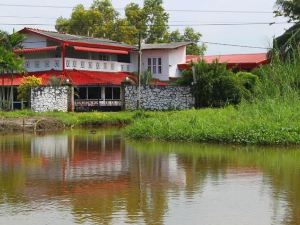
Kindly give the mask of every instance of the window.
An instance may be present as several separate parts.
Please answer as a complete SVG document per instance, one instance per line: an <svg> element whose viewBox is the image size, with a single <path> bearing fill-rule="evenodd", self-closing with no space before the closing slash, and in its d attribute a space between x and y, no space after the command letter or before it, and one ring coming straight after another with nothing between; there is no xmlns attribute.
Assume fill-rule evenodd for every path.
<svg viewBox="0 0 300 225"><path fill-rule="evenodd" d="M121 91L119 87L106 87L105 90L105 99L108 100L120 100L121 98Z"/></svg>
<svg viewBox="0 0 300 225"><path fill-rule="evenodd" d="M120 94L120 88L113 88L113 99L115 100L117 100L121 99Z"/></svg>
<svg viewBox="0 0 300 225"><path fill-rule="evenodd" d="M113 92L112 87L106 87L105 90L105 99L111 100L113 96Z"/></svg>
<svg viewBox="0 0 300 225"><path fill-rule="evenodd" d="M154 74L161 74L162 72L162 59L160 58L148 58L148 71L152 72Z"/></svg>
<svg viewBox="0 0 300 225"><path fill-rule="evenodd" d="M148 58L148 71L151 72L152 72L152 62L151 64L152 60L151 58Z"/></svg>
<svg viewBox="0 0 300 225"><path fill-rule="evenodd" d="M153 58L153 74L156 74L157 72L157 59L155 58Z"/></svg>
<svg viewBox="0 0 300 225"><path fill-rule="evenodd" d="M87 99L87 88L85 87L82 87L78 88L77 94L75 96L76 99Z"/></svg>
<svg viewBox="0 0 300 225"><path fill-rule="evenodd" d="M158 74L161 74L162 72L162 59L160 58L158 58Z"/></svg>
<svg viewBox="0 0 300 225"><path fill-rule="evenodd" d="M102 61L110 61L110 59L109 55L107 55L99 54L98 59Z"/></svg>
<svg viewBox="0 0 300 225"><path fill-rule="evenodd" d="M88 99L101 99L101 87L88 87Z"/></svg>

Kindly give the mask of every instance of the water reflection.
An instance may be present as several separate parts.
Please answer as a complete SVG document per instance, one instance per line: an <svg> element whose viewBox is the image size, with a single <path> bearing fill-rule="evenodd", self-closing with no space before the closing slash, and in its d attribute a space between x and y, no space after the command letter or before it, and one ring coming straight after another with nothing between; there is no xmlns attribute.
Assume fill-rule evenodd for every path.
<svg viewBox="0 0 300 225"><path fill-rule="evenodd" d="M82 130L64 134L40 136L20 135L0 137L0 224L75 224L252 224L284 224L288 225L300 224L300 152L296 149L265 149L209 145L159 143L155 142L136 142L125 140L119 132L114 130L107 130L92 132Z"/></svg>

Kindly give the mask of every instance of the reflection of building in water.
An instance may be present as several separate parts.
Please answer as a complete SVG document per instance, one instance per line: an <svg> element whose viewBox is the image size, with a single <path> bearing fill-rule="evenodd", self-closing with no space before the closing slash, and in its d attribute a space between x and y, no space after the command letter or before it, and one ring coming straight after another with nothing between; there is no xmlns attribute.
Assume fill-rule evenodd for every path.
<svg viewBox="0 0 300 225"><path fill-rule="evenodd" d="M82 136L71 135L35 137L32 139L31 146L31 151L33 158L38 156L42 158L44 163L39 175L54 179L67 181L66 180L72 181L86 179L104 179L117 177L127 172L126 166L122 162L122 154L123 144L120 138L107 136L103 135L99 136L95 136L86 134Z"/></svg>
<svg viewBox="0 0 300 225"><path fill-rule="evenodd" d="M38 137L40 136L38 136L31 139L31 153L34 155L42 156L47 158L62 157L67 157L68 153L68 137L65 135L58 136L58 135L49 135L45 136Z"/></svg>
<svg viewBox="0 0 300 225"><path fill-rule="evenodd" d="M142 153L137 151L129 145L126 145L126 149L125 154L126 160L129 164L130 170L130 175L137 179L142 179L142 182L149 183L149 182L153 183L157 185L167 185L179 187L185 187L185 173L184 169L179 166L177 158L175 154L166 154L162 153L152 154L147 154L147 152Z"/></svg>

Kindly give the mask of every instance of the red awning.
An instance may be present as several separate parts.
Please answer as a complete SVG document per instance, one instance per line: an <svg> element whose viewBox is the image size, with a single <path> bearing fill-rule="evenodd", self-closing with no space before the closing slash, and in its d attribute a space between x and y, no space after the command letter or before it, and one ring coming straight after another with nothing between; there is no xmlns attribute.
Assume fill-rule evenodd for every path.
<svg viewBox="0 0 300 225"><path fill-rule="evenodd" d="M128 51L120 50L109 49L97 48L82 47L78 46L74 46L74 49L77 51L94 52L101 53L105 53L120 54L127 55L129 54Z"/></svg>
<svg viewBox="0 0 300 225"><path fill-rule="evenodd" d="M18 54L27 53L41 52L50 51L54 51L59 47L57 46L49 46L51 47L35 48L31 48L19 49L15 49L14 52Z"/></svg>
<svg viewBox="0 0 300 225"><path fill-rule="evenodd" d="M90 86L94 85L99 86L97 85L104 86L120 86L122 82L126 81L126 77L130 77L134 81L135 76L130 73L120 72L97 72L83 71L74 70L70 71L66 71L66 75L62 75L61 71L36 72L29 73L25 75L26 74L14 74L12 78L11 75L6 74L0 76L0 86L9 86L11 85L16 86L20 85L22 81L25 76L31 76L33 75L38 78L42 78L42 85L48 85L49 79L53 76L61 77L64 79L69 79L71 84L78 86Z"/></svg>

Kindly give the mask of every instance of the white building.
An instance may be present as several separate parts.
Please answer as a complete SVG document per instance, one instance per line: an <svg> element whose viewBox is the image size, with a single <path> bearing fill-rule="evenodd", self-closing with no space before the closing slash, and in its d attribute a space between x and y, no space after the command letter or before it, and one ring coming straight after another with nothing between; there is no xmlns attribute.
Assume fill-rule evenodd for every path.
<svg viewBox="0 0 300 225"><path fill-rule="evenodd" d="M12 84L9 74L2 76L2 86L18 85L22 82L22 78L27 75L34 75L41 78L43 85L48 85L51 77L54 76L59 77L62 81L70 83L77 88L77 92L75 96L75 105L77 108L84 107L96 108L105 107L121 107L121 83L125 81L127 77L134 81L138 80L135 74L138 70L138 51L137 47L105 39L86 37L55 32L28 28L25 28L18 32L24 34L25 38L23 45L23 49L16 49L15 53L22 55L25 60L25 67L28 74L14 74L14 79ZM180 77L180 71L177 65L186 63L186 47L189 43L184 42L180 43L158 44L146 44L142 45L142 71L148 70L152 72L154 78L157 79L156 84L165 85L169 81ZM17 108L21 105L15 100L14 106Z"/></svg>

